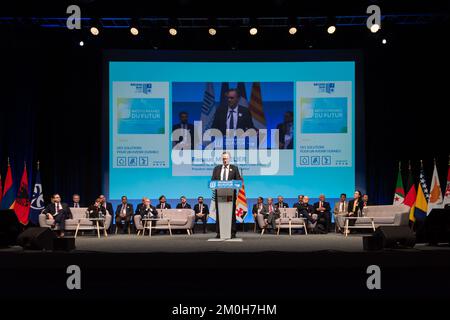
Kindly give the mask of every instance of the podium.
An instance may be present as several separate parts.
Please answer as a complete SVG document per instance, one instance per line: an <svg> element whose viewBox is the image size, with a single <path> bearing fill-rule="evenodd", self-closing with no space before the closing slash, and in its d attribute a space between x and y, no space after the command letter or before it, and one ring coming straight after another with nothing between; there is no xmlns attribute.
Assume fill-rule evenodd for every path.
<svg viewBox="0 0 450 320"><path fill-rule="evenodd" d="M210 241L241 241L243 240L238 238L232 239L231 237L232 219L232 215L236 213L233 210L233 206L236 200L234 196L235 189L239 190L242 186L242 180L211 180L208 187L216 192L216 198L215 200L217 204L220 233L220 238L207 239Z"/></svg>

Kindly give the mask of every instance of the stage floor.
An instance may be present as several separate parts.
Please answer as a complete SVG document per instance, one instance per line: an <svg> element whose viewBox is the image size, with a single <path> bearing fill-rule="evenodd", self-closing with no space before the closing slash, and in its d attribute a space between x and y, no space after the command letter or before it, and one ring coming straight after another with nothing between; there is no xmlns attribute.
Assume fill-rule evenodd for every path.
<svg viewBox="0 0 450 320"><path fill-rule="evenodd" d="M299 234L295 234L291 236L285 234L283 235L265 234L261 237L259 233L247 232L242 232L236 235L244 241L240 242L226 242L209 241L207 240L214 237L216 233L196 234L189 236L185 234L163 235L142 236L132 235L113 235L106 237L98 238L90 235L78 236L76 240L76 251L83 251L113 253L145 253L162 252L166 253L213 252L227 252L231 253L250 252L311 252L326 251L349 252L364 252L362 240L363 234L350 235L346 238L341 234L332 233L328 234L313 234L307 235ZM413 250L430 250L431 248L425 245L417 244ZM450 247L433 247L433 250L450 250Z"/></svg>

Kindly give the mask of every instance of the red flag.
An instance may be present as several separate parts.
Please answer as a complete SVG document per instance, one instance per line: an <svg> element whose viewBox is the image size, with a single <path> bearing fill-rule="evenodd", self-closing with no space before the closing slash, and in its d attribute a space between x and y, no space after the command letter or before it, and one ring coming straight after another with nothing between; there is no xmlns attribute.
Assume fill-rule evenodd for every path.
<svg viewBox="0 0 450 320"><path fill-rule="evenodd" d="M407 194L403 202L403 204L408 206L410 207L410 211L409 220L414 222L415 221L414 212L414 207L416 200L417 195L416 192L415 185L413 184Z"/></svg>
<svg viewBox="0 0 450 320"><path fill-rule="evenodd" d="M28 224L29 217L30 203L28 188L28 180L26 166L25 166L16 199L14 205L14 210L19 220L19 222L25 225Z"/></svg>

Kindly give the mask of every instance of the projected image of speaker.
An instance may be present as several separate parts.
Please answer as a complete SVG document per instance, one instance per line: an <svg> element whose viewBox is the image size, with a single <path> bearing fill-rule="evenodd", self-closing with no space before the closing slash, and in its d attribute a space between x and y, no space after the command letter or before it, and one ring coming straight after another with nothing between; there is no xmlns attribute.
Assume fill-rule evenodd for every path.
<svg viewBox="0 0 450 320"><path fill-rule="evenodd" d="M411 248L415 246L416 241L416 237L414 232L407 226L379 226L375 231L373 236L380 242L376 245L384 248Z"/></svg>
<svg viewBox="0 0 450 320"><path fill-rule="evenodd" d="M17 238L21 230L21 226L18 220L17 216L13 210L0 210L0 247L5 247L15 245L17 242Z"/></svg>
<svg viewBox="0 0 450 320"><path fill-rule="evenodd" d="M54 239L56 239L56 235L48 228L34 227L26 230L20 234L17 240L17 244L21 246L26 250L54 250Z"/></svg>

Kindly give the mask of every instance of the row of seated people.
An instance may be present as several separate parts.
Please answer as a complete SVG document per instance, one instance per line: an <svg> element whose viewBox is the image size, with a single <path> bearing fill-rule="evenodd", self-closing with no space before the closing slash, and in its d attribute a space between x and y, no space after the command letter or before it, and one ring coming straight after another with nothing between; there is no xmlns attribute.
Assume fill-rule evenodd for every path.
<svg viewBox="0 0 450 320"><path fill-rule="evenodd" d="M134 215L141 219L145 217L156 217L157 213L156 209L171 209L170 204L166 202L166 197L163 195L159 197L159 202L156 206L153 206L150 199L146 197L142 198L142 203L138 204L135 210L132 203L128 203L127 196L122 196L121 202L114 211L111 203L107 201L105 195L100 195L92 205L88 207L88 213L90 217L102 217L114 212L116 225L123 232L128 229ZM325 201L325 197L323 194L319 196L319 201L311 205L308 196L298 195L298 201L293 205L297 210L297 216L305 218L308 226L312 232L316 232L325 233L330 231L331 227L331 208L329 202ZM343 226L343 218L346 216L359 216L368 202L367 195L361 196L361 192L357 190L354 194L354 199L348 202L345 194L341 194L340 201L335 204L334 209L335 220L339 231ZM289 206L284 200L283 196L278 196L278 202L274 204L272 198L268 198L267 204L264 204L264 199L260 196L253 207L252 212L256 222L256 214L262 214L266 222L271 229L275 231L276 225L276 221L280 216L280 212L279 208L288 208ZM52 219L53 224L60 224L60 236L64 236L64 227L65 219L71 218L71 214L70 207L66 204L61 202L61 198L59 194L54 194L51 199L51 203L42 212L47 215L47 219ZM195 213L195 222L201 221L203 225L203 232L206 233L206 225L209 213L209 209L202 196L199 196L193 209ZM178 209L191 209L191 205L187 201L186 197L182 196L176 207ZM84 207L81 205L79 195L75 194L71 206L75 208Z"/></svg>
<svg viewBox="0 0 450 320"><path fill-rule="evenodd" d="M331 208L330 203L325 200L325 195L321 194L318 201L311 205L308 196L302 195L298 195L298 201L293 206L296 210L296 217L304 218L306 226L311 233L327 233L331 231ZM337 231L342 232L343 230L345 217L357 217L362 215L363 208L368 205L368 194L362 196L360 191L356 189L353 200L347 201L346 193L341 193L339 201L335 203L333 211ZM280 208L289 208L288 204L284 202L283 196L278 196L278 203L273 203L273 198L267 198L267 202L265 205L263 197L258 197L257 202L252 208L252 212L256 226L258 226L257 221L257 214L263 215L266 226L270 232L275 232L277 227L276 222L281 215ZM356 220L351 220L348 224L353 225Z"/></svg>

